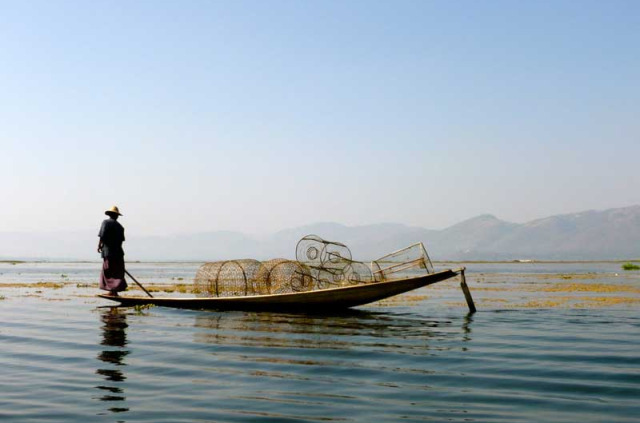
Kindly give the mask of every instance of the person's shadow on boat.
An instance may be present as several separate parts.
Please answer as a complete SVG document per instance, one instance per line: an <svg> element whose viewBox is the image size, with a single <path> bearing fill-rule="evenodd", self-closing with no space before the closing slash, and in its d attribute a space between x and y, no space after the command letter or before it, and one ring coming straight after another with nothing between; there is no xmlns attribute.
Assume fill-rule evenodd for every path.
<svg viewBox="0 0 640 423"><path fill-rule="evenodd" d="M100 318L103 323L101 345L107 347L97 355L97 359L104 363L104 368L97 368L96 374L103 376L106 383L96 386L102 395L98 397L99 400L119 404L108 408L108 412L117 413L129 411L129 408L122 406L126 400L123 388L117 385L126 380L126 376L120 368L126 365L125 360L130 351L125 348L128 344L126 330L128 326L126 313L116 308L99 309Z"/></svg>

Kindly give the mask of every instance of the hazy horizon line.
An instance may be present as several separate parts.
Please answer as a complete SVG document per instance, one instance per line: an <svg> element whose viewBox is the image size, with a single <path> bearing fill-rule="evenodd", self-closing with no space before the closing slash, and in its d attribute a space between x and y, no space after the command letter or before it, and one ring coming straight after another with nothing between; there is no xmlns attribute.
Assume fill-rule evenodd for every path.
<svg viewBox="0 0 640 423"><path fill-rule="evenodd" d="M635 208L640 208L640 204L632 204L627 206L606 208L607 209L592 209L573 212L550 215L529 220L522 222L517 222L503 219L492 213L482 213L441 228L436 229L423 226L410 224L399 222L386 221L373 223L359 224L350 224L334 221L319 221L295 226L291 226L275 230L257 233L255 232L229 229L209 229L196 232L175 232L163 234L138 233L136 236L147 237L163 237L184 236L208 233L232 233L259 238L276 234L281 232L319 225L337 225L348 228L354 228L383 225L395 225L404 226L408 228L418 228L431 231L442 231L465 222L482 217L492 217L502 222L519 225L523 225L529 223L554 217L577 215L585 213L596 212L596 213ZM95 230L86 228L86 229L76 228L78 229L44 230L36 230L0 231L0 234L48 234L71 233L86 233Z"/></svg>

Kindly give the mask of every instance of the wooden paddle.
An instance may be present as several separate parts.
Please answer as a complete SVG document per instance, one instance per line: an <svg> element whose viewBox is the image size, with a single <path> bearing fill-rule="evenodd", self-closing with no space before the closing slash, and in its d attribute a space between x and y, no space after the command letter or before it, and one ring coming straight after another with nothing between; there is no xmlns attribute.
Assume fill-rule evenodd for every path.
<svg viewBox="0 0 640 423"><path fill-rule="evenodd" d="M134 276L130 274L126 269L125 272L143 291L150 297L153 298L153 296L137 281Z"/></svg>

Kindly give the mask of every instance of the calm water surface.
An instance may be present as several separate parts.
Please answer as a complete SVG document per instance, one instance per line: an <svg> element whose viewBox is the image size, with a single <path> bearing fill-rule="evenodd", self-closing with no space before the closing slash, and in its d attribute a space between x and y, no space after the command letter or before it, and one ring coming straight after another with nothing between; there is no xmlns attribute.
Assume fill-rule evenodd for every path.
<svg viewBox="0 0 640 423"><path fill-rule="evenodd" d="M94 298L95 289L64 288L50 291L22 289L1 290L0 309L0 422L284 422L343 421L352 422L493 421L516 422L637 422L640 411L640 322L637 304L583 309L558 307L536 308L483 307L471 317L462 306L447 302L462 300L455 280L434 291L441 298L426 298L430 288L419 290L417 299L329 315L268 313L187 311L159 308L142 309L110 308L105 301ZM511 280L545 272L540 267L522 268L516 277L501 265L483 265L482 274L472 272L468 279L475 295L482 298L481 286L509 285ZM36 269L53 277L85 283L95 278L91 268L70 264ZM562 268L561 272L595 273L594 282L615 280L618 267L603 264L574 269ZM38 279L26 266L1 266L0 284ZM196 265L167 265L161 281L187 276ZM149 279L157 270L139 265L138 273ZM625 284L640 287L638 278L625 279ZM561 268L546 268L547 274Z"/></svg>

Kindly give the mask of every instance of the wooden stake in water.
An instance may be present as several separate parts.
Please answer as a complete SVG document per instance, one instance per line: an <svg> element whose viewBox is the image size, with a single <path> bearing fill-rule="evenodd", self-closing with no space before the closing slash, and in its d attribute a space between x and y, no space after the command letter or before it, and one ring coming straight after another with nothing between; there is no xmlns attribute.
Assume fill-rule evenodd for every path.
<svg viewBox="0 0 640 423"><path fill-rule="evenodd" d="M469 308L471 314L476 312L476 308L469 289L466 283L465 272L465 268L463 267L460 274L461 278L461 282L460 284Z"/></svg>

